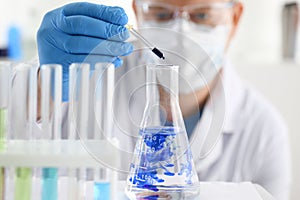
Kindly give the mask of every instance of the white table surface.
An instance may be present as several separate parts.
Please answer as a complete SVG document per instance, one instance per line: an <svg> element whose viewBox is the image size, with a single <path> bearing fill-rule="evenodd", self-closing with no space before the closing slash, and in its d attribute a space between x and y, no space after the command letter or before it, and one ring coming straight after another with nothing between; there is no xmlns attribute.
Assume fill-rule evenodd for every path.
<svg viewBox="0 0 300 200"><path fill-rule="evenodd" d="M199 199L204 200L275 200L265 189L260 186L256 184L253 184L250 182L234 183L224 182L201 182L200 185L200 192ZM125 194L124 192L125 182L119 182L118 185L118 191L119 191L117 200L118 199L122 200L126 200L128 199Z"/></svg>

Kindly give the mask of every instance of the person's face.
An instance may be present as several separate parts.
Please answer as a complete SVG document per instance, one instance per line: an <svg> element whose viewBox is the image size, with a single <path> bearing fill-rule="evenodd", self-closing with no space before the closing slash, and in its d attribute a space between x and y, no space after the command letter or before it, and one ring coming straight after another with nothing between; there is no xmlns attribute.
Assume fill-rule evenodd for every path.
<svg viewBox="0 0 300 200"><path fill-rule="evenodd" d="M209 27L213 28L224 25L229 27L224 43L224 50L227 50L236 30L239 21L243 10L243 5L238 2L233 2L229 0L133 0L133 8L135 12L138 24L139 25L144 25L144 22L154 22L154 24L160 23L160 27L166 26L166 28L172 27L178 20L176 19L183 19L189 21L191 26L196 27ZM218 74L215 79L210 82L207 87L200 88L191 93L185 95L180 93L180 104L183 115L188 116L200 107L202 107L209 95L209 91L213 88L219 76ZM195 30L200 31L201 30L196 28ZM221 73L220 69L219 73Z"/></svg>
<svg viewBox="0 0 300 200"><path fill-rule="evenodd" d="M214 28L219 25L225 25L230 27L230 31L228 37L226 48L227 49L234 35L243 10L243 7L241 3L237 2L232 3L232 0L133 0L133 6L137 19L138 23L142 24L145 21L150 21L158 23L171 23L176 18L184 18L192 22L197 25L202 25Z"/></svg>

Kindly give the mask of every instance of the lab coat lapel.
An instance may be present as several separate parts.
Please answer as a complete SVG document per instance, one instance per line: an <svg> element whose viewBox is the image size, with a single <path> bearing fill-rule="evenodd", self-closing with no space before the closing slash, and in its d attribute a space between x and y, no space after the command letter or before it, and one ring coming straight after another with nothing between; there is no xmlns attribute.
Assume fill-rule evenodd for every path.
<svg viewBox="0 0 300 200"><path fill-rule="evenodd" d="M207 169L222 155L224 134L234 134L235 120L235 116L238 116L238 111L242 103L243 95L243 90L238 77L227 61L223 68L223 76L220 76L216 85L210 93L210 97L207 102L203 111L203 114L200 120L196 126L190 140L191 148L196 166L197 170L204 171Z"/></svg>
<svg viewBox="0 0 300 200"><path fill-rule="evenodd" d="M204 109L203 114L194 131L191 137L190 142L194 160L197 170L202 171L207 168L221 155L222 149L222 137L223 127L225 115L225 94L223 84L223 78L219 77L216 85L210 94L210 97L207 102Z"/></svg>

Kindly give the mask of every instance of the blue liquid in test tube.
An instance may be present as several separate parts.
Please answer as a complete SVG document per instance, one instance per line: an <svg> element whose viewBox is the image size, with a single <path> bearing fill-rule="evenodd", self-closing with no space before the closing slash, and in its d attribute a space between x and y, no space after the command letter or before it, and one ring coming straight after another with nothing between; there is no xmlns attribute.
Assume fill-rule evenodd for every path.
<svg viewBox="0 0 300 200"><path fill-rule="evenodd" d="M42 200L57 200L57 187L58 173L58 169L56 168L43 168L42 171L43 182L42 189Z"/></svg>
<svg viewBox="0 0 300 200"><path fill-rule="evenodd" d="M98 182L94 184L94 200L110 200L110 183L108 182Z"/></svg>

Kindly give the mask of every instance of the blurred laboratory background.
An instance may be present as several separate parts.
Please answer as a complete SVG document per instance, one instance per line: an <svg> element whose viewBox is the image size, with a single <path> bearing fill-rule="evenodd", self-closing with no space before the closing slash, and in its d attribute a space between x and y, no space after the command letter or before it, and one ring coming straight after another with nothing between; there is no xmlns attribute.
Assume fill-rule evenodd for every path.
<svg viewBox="0 0 300 200"><path fill-rule="evenodd" d="M241 0L245 6L244 14L234 42L229 54L232 62L239 73L243 78L253 84L253 86L275 105L284 118L289 128L291 149L292 154L293 180L291 195L291 200L300 200L300 145L298 144L300 140L300 128L299 124L300 120L300 50L299 11L300 1L272 0ZM0 8L0 56L2 60L9 59L24 61L28 61L37 57L36 34L38 28L44 15L47 11L76 0L2 0ZM91 2L109 5L117 5L125 8L129 16L129 20L131 24L135 24L135 18L131 6L131 0L88 0Z"/></svg>

